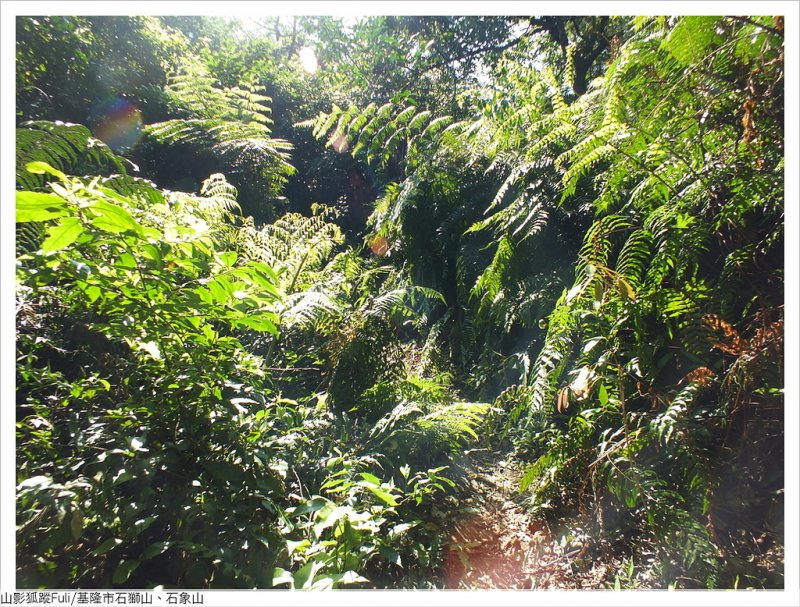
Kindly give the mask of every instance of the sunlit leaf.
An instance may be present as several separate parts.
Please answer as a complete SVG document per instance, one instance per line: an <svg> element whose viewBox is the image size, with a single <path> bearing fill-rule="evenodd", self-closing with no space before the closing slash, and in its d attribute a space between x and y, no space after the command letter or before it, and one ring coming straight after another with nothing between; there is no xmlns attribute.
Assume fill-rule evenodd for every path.
<svg viewBox="0 0 800 607"><path fill-rule="evenodd" d="M26 164L25 169L29 172L35 174L49 174L56 177L61 180L66 180L66 175L61 171L42 161L34 161Z"/></svg>
<svg viewBox="0 0 800 607"><path fill-rule="evenodd" d="M276 335L278 334L278 330L274 322L263 314L259 315L247 316L235 320L235 324L247 327L257 331L266 332Z"/></svg>
<svg viewBox="0 0 800 607"><path fill-rule="evenodd" d="M379 486L381 483L380 479L376 476L372 474L368 473L360 473L361 478L370 483L372 483Z"/></svg>
<svg viewBox="0 0 800 607"><path fill-rule="evenodd" d="M65 200L60 197L53 194L25 191L16 191L16 222L21 223L35 221L42 221L67 215L67 205Z"/></svg>
<svg viewBox="0 0 800 607"><path fill-rule="evenodd" d="M142 234L142 227L131 215L128 211L117 205L101 200L97 200L89 208L95 213L95 217L90 220L93 225L102 230L116 234L131 231Z"/></svg>
<svg viewBox="0 0 800 607"><path fill-rule="evenodd" d="M273 571L272 585L276 586L287 583L293 588L294 578L292 574L288 571L282 568L274 568Z"/></svg>
<svg viewBox="0 0 800 607"><path fill-rule="evenodd" d="M623 278L624 277L619 276L616 280L616 285L621 295L631 300L635 300L636 296L635 292L633 288L628 281Z"/></svg>
<svg viewBox="0 0 800 607"><path fill-rule="evenodd" d="M398 503L394 495L393 495L388 491L369 482L362 481L357 484L366 487L370 491L384 503L390 506L397 506Z"/></svg>

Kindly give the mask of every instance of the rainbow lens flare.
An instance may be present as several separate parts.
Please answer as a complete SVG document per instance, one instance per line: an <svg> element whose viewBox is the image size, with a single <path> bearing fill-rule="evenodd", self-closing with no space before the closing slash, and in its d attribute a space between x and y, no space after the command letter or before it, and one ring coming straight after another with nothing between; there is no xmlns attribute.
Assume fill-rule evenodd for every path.
<svg viewBox="0 0 800 607"><path fill-rule="evenodd" d="M140 139L143 124L140 110L125 99L116 97L100 101L94 108L93 112L94 132L95 136L104 142L114 151L121 152L131 148Z"/></svg>

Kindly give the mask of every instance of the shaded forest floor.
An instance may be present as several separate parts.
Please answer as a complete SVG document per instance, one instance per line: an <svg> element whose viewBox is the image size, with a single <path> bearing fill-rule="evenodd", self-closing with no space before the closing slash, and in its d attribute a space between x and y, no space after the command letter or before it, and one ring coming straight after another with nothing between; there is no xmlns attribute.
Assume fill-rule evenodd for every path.
<svg viewBox="0 0 800 607"><path fill-rule="evenodd" d="M615 575L623 565L623 557L608 552L589 559L591 540L582 536L585 523L579 519L567 520L557 530L542 518L534 517L524 503L525 496L518 491L521 468L505 454L476 449L471 453L465 467L468 495L456 513L445 549L443 579L446 589L553 589L604 588L613 587Z"/></svg>
<svg viewBox="0 0 800 607"><path fill-rule="evenodd" d="M525 493L518 491L524 465L513 460L509 454L489 449L474 449L459 463L464 476L460 485L466 489L459 506L450 511L449 532L444 548L441 584L447 589L486 589L509 590L534 589L611 589L617 582L622 589L664 589L664 584L651 573L633 566L630 538L621 537L616 541L596 540L588 530L597 527L591 514L567 513L553 520L534 515ZM781 544L768 544L754 539L752 546L740 539L719 555L726 563L738 564L741 576L721 587L760 588L783 588L783 548Z"/></svg>

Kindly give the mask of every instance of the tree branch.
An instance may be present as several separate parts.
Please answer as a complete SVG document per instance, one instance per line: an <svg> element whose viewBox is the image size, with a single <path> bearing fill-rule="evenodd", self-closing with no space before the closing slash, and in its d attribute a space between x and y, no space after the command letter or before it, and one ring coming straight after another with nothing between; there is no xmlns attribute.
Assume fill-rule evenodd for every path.
<svg viewBox="0 0 800 607"><path fill-rule="evenodd" d="M516 45L536 30L527 29L522 35L503 44L483 47L471 50L449 58L445 57L439 52L443 59L443 61L428 66L419 74L423 74L435 69L439 69L457 61L461 61L488 52L502 52Z"/></svg>
<svg viewBox="0 0 800 607"><path fill-rule="evenodd" d="M746 16L730 16L729 18L735 21L752 25L782 38L783 36L783 32L773 27L759 23L751 18Z"/></svg>

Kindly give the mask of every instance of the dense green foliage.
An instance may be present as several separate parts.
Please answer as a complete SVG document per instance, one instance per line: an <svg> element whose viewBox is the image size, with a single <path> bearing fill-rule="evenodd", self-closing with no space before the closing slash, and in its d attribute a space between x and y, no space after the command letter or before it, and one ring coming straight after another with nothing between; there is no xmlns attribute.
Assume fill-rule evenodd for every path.
<svg viewBox="0 0 800 607"><path fill-rule="evenodd" d="M17 344L18 582L20 586L258 588L437 587L450 506L458 500L465 450L476 445L510 451L525 467L518 484L530 511L554 524L582 516L581 531L565 529L562 537L583 542L589 557L624 556L628 584L655 587L783 586L783 26L781 18L680 17L370 18L349 25L331 18L272 19L251 32L214 18L45 18L18 21L17 238ZM88 108L109 94L141 107L134 140L111 148L96 137L102 121ZM303 75L296 53L313 45L319 71ZM97 90L92 76L101 64L115 77Z"/></svg>

